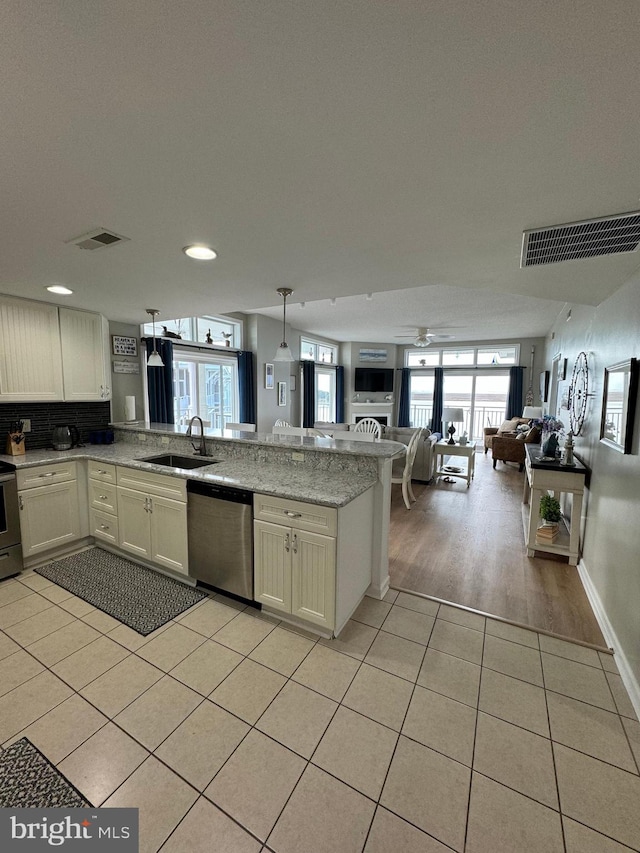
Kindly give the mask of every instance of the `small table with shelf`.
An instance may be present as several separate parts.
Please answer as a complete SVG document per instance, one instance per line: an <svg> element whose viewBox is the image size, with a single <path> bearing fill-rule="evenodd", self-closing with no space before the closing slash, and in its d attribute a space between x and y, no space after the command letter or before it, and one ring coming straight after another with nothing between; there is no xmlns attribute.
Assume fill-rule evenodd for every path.
<svg viewBox="0 0 640 853"><path fill-rule="evenodd" d="M453 444L449 444L447 440L441 439L434 445L435 463L435 467L434 476L436 481L441 477L450 477L466 479L468 488L474 476L475 466L475 442L469 441L465 446L458 443ZM444 466L444 458L448 456L458 456L466 458L467 462L466 472L461 471L457 472L449 470Z"/></svg>
<svg viewBox="0 0 640 853"><path fill-rule="evenodd" d="M524 485L522 514L527 555L532 558L537 550L567 556L571 565L576 566L579 559L579 537L583 498L587 468L577 460L573 466L562 465L559 460L551 460L543 461L540 445L525 445L526 456L525 460L526 472ZM540 499L545 492L551 492L556 497L563 493L572 495L571 517L569 522L562 516L558 538L553 542L541 541L537 539L537 531L540 519L538 513Z"/></svg>

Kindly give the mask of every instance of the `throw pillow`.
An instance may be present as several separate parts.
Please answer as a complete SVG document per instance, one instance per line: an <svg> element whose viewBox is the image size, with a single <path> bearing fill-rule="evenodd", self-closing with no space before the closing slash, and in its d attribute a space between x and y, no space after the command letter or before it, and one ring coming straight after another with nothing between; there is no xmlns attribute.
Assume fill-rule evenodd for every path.
<svg viewBox="0 0 640 853"><path fill-rule="evenodd" d="M521 432L516 436L516 440L521 441L526 441L526 433L522 432Z"/></svg>
<svg viewBox="0 0 640 853"><path fill-rule="evenodd" d="M541 436L541 431L539 427L533 426L529 431L524 439L526 443L539 443Z"/></svg>

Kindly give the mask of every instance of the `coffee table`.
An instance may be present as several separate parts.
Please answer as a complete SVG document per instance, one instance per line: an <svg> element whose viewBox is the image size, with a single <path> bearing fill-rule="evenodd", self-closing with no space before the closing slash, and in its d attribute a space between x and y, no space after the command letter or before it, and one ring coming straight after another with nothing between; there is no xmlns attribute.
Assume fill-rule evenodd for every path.
<svg viewBox="0 0 640 853"><path fill-rule="evenodd" d="M434 476L436 481L441 477L448 477L466 479L468 488L474 476L475 464L475 441L469 441L465 446L458 443L452 445L448 443L446 439L441 439L434 445L435 459L435 467ZM445 469L444 462L446 456L462 457L466 459L466 471L462 472L453 472Z"/></svg>

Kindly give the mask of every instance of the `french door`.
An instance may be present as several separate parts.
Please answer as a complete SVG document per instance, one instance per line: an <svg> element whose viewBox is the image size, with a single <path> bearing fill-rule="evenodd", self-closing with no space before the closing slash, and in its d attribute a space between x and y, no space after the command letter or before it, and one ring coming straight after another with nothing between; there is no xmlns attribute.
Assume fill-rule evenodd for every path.
<svg viewBox="0 0 640 853"><path fill-rule="evenodd" d="M459 435L466 431L470 439L479 439L483 434L484 427L489 426L498 427L505 419L509 385L508 369L504 371L493 369L489 371L475 370L469 373L459 370L450 370L444 369L444 407L462 408L464 412L464 425L458 425Z"/></svg>

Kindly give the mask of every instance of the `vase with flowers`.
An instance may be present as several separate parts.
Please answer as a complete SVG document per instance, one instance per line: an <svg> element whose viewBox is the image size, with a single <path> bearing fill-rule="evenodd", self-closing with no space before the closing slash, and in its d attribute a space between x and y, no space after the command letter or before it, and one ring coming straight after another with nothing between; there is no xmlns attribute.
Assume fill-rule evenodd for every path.
<svg viewBox="0 0 640 853"><path fill-rule="evenodd" d="M555 458L559 450L558 433L564 432L564 426L563 422L551 415L545 415L540 419L534 419L533 424L541 429L542 435L542 451L545 457Z"/></svg>

